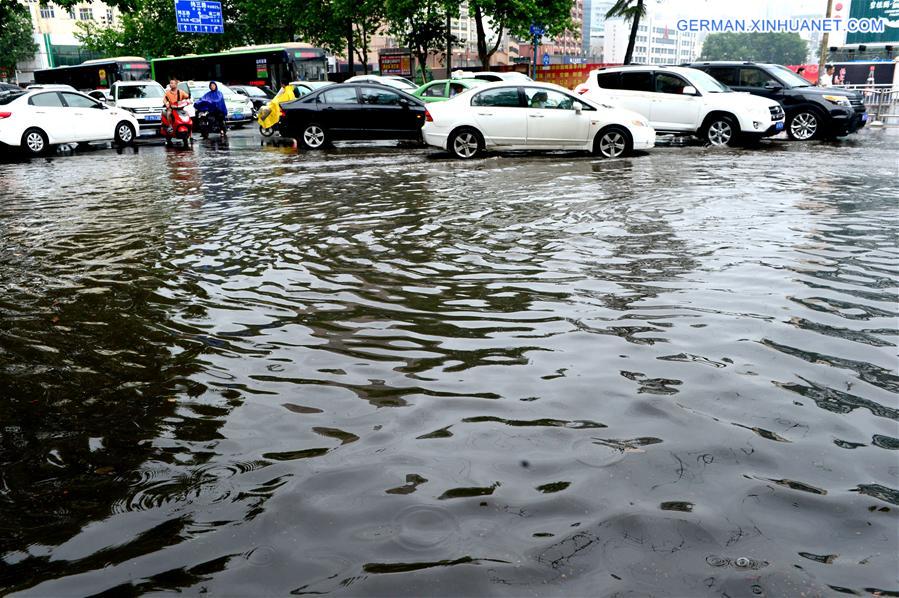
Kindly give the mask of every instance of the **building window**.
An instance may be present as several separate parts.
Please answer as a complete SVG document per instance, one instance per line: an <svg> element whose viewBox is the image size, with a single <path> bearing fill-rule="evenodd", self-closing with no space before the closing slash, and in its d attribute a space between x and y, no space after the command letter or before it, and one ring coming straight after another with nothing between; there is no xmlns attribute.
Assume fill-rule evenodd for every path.
<svg viewBox="0 0 899 598"><path fill-rule="evenodd" d="M93 12L91 7L83 7L79 9L79 20L86 21L93 20Z"/></svg>
<svg viewBox="0 0 899 598"><path fill-rule="evenodd" d="M113 22L113 11L111 8L107 8L106 11L105 21L107 25L111 25Z"/></svg>
<svg viewBox="0 0 899 598"><path fill-rule="evenodd" d="M40 17L43 19L51 19L55 17L54 7L51 5L40 5Z"/></svg>
<svg viewBox="0 0 899 598"><path fill-rule="evenodd" d="M67 11L67 13L70 19L74 20L76 17L74 8L69 8Z"/></svg>

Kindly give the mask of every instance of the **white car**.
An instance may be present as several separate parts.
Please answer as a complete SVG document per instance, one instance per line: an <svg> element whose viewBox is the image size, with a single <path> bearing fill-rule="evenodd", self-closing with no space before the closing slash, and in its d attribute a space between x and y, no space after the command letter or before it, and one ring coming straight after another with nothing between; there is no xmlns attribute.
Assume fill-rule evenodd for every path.
<svg viewBox="0 0 899 598"><path fill-rule="evenodd" d="M26 87L26 90L54 90L77 91L73 86L66 84L31 84Z"/></svg>
<svg viewBox="0 0 899 598"><path fill-rule="evenodd" d="M37 90L0 94L0 143L20 148L33 155L45 153L58 144L113 140L118 144L125 145L133 143L138 129L138 123L134 116L126 111L108 106L80 92L61 90Z"/></svg>
<svg viewBox="0 0 899 598"><path fill-rule="evenodd" d="M242 125L253 121L254 107L252 101L247 97L236 93L223 83L216 81L218 90L222 92L227 110L226 121L231 124ZM189 94L192 101L196 101L209 91L210 81L191 81L179 82L178 87ZM193 111L188 111L191 116Z"/></svg>
<svg viewBox="0 0 899 598"><path fill-rule="evenodd" d="M655 145L655 132L645 119L634 112L578 98L571 91L556 85L532 82L515 83L497 82L472 88L444 102L428 104L422 133L426 144L444 149L461 159L474 158L486 149L535 150L573 150L590 151L602 156L612 158L623 156L635 149L649 149Z"/></svg>
<svg viewBox="0 0 899 598"><path fill-rule="evenodd" d="M366 82L378 83L396 88L411 94L411 92L419 88L410 80L400 76L388 75L384 76L380 75L357 75L347 79L345 83Z"/></svg>
<svg viewBox="0 0 899 598"><path fill-rule="evenodd" d="M741 139L769 136L784 130L784 112L778 101L733 91L702 71L683 67L643 66L627 66L592 70L586 82L574 90L583 97L596 101L609 103L640 113L659 132L696 135L715 146L732 145Z"/></svg>
<svg viewBox="0 0 899 598"><path fill-rule="evenodd" d="M135 115L140 127L140 134L152 134L157 133L161 125L161 115L163 107L164 89L158 82L150 80L142 81L116 81L108 91L109 103L114 106L128 111Z"/></svg>

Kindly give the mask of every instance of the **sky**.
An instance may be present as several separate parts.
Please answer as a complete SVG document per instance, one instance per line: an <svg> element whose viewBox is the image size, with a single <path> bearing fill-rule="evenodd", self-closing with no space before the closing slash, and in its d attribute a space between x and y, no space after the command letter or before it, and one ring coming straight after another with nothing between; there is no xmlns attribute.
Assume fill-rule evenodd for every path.
<svg viewBox="0 0 899 598"><path fill-rule="evenodd" d="M783 18L814 15L823 17L826 10L827 0L745 0L739 3L732 0L648 0L648 9L655 17L667 19L717 18L742 18L746 19L771 18ZM843 0L848 6L849 0ZM840 0L833 0L836 5Z"/></svg>

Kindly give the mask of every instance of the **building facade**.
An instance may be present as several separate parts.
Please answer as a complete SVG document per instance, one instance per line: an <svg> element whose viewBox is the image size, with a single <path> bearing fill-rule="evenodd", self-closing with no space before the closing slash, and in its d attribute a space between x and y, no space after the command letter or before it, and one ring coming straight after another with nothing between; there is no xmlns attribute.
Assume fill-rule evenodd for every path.
<svg viewBox="0 0 899 598"><path fill-rule="evenodd" d="M692 61L699 56L701 49L701 38L697 32L678 31L674 23L655 19L650 14L640 20L632 59L632 63L669 65ZM631 31L631 23L622 19L610 19L605 22L603 58L606 63L623 63Z"/></svg>
<svg viewBox="0 0 899 598"><path fill-rule="evenodd" d="M614 0L586 0L584 7L584 24L582 42L584 55L590 57L592 62L604 62L603 55L606 15L614 4Z"/></svg>

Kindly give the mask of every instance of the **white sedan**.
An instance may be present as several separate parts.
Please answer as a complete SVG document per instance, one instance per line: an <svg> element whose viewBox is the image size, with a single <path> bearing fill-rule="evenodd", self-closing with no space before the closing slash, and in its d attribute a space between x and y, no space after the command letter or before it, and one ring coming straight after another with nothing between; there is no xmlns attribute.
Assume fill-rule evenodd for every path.
<svg viewBox="0 0 899 598"><path fill-rule="evenodd" d="M112 140L121 145L131 144L135 139L138 123L133 115L123 110L111 107L77 91L35 89L29 91L0 93L0 144L21 148L29 154L38 155L46 152L54 145L69 143Z"/></svg>
<svg viewBox="0 0 899 598"><path fill-rule="evenodd" d="M446 150L461 159L472 159L488 148L518 150L573 150L590 151L603 157L614 158L629 154L632 150L653 148L655 141L655 132L644 117L632 111L583 100L561 86L533 82L519 83L499 82L473 88L447 101L428 105L422 132L426 143Z"/></svg>

